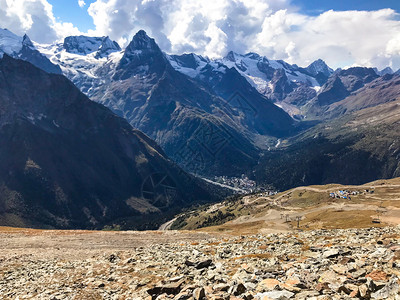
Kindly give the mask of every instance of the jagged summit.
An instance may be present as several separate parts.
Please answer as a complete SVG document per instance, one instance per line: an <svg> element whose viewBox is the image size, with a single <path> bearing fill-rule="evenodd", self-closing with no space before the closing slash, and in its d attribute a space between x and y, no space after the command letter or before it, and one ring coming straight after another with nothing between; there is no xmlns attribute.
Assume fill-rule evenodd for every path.
<svg viewBox="0 0 400 300"><path fill-rule="evenodd" d="M0 29L0 57L5 53L11 55L14 53L19 53L17 52L21 51L22 45L22 38L16 35L7 29Z"/></svg>
<svg viewBox="0 0 400 300"><path fill-rule="evenodd" d="M157 51L161 51L159 47L153 38L150 38L144 30L139 30L135 35L128 46L125 51L128 52L132 52L144 50L150 51L148 50Z"/></svg>
<svg viewBox="0 0 400 300"><path fill-rule="evenodd" d="M310 74L315 76L319 74L317 73L321 73L324 75L329 77L334 71L330 68L328 66L322 59L318 59L309 65L306 69Z"/></svg>
<svg viewBox="0 0 400 300"><path fill-rule="evenodd" d="M115 51L120 51L121 49L117 42L111 41L108 36L104 37L92 37L86 36L80 35L82 36L69 36L64 39L63 48L69 53L83 55L87 55L91 53L96 52L96 57L101 57Z"/></svg>
<svg viewBox="0 0 400 300"><path fill-rule="evenodd" d="M121 49L118 43L114 41L113 41L107 36L105 37L103 37L101 44L99 48L96 56L99 57L105 56L111 53L111 52L120 51L121 51Z"/></svg>
<svg viewBox="0 0 400 300"><path fill-rule="evenodd" d="M11 57L20 59L28 61L34 65L49 73L61 74L62 72L59 66L54 64L46 57L37 50L30 39L26 34L22 37L18 36L6 29L0 29L0 58L5 54L10 55Z"/></svg>
<svg viewBox="0 0 400 300"><path fill-rule="evenodd" d="M375 71L378 75L383 76L389 74L389 75L394 74L394 72L392 68L388 67L385 68L379 71L378 68L374 68Z"/></svg>
<svg viewBox="0 0 400 300"><path fill-rule="evenodd" d="M235 56L236 53L232 51L229 51L227 55L226 55L224 59L228 60L229 61L235 62L236 59Z"/></svg>
<svg viewBox="0 0 400 300"><path fill-rule="evenodd" d="M33 43L32 42L28 36L27 34L24 34L22 41L22 44L29 47L34 47Z"/></svg>
<svg viewBox="0 0 400 300"><path fill-rule="evenodd" d="M123 56L119 62L114 77L117 80L126 79L136 74L147 74L154 73L161 74L169 64L164 54L156 43L154 39L149 37L144 30L140 30L132 39L128 46L126 48Z"/></svg>
<svg viewBox="0 0 400 300"><path fill-rule="evenodd" d="M260 57L260 55L254 52L250 52L246 54L245 53L245 57L247 57L253 59L259 59Z"/></svg>
<svg viewBox="0 0 400 300"><path fill-rule="evenodd" d="M193 78L197 77L200 73L203 67L205 67L208 62L209 64L210 60L209 59L193 53L187 53L189 54L175 55L169 55L168 58L171 64L176 70L189 76Z"/></svg>

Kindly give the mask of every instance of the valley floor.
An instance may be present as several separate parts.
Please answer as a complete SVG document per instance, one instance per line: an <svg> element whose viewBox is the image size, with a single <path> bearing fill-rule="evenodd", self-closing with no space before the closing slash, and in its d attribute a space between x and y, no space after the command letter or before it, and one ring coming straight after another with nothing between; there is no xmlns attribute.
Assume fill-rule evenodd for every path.
<svg viewBox="0 0 400 300"><path fill-rule="evenodd" d="M292 231L272 234L232 235L217 233L204 233L197 231L131 232L51 231L5 228L0 228L0 299L226 299L399 299L400 257L400 227L382 227L381 228L312 230L306 231Z"/></svg>

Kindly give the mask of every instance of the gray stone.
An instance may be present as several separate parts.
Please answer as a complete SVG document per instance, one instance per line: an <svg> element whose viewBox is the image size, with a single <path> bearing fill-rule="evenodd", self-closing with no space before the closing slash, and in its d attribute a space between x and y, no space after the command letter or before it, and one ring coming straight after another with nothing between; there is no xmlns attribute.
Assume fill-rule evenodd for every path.
<svg viewBox="0 0 400 300"><path fill-rule="evenodd" d="M194 300L202 300L206 297L204 288L200 287L201 288L196 288L193 292L193 296Z"/></svg>
<svg viewBox="0 0 400 300"><path fill-rule="evenodd" d="M392 276L387 284L382 288L375 292L371 294L371 298L376 299L388 299L396 295L399 295L400 289L397 276Z"/></svg>
<svg viewBox="0 0 400 300"><path fill-rule="evenodd" d="M330 249L326 251L323 254L323 258L333 258L339 256L339 252L340 253L338 249Z"/></svg>
<svg viewBox="0 0 400 300"><path fill-rule="evenodd" d="M263 297L267 297L268 299L277 300L284 300L292 298L295 294L291 292L284 290L280 291L272 291L258 294L255 296L259 298L257 299L263 299Z"/></svg>

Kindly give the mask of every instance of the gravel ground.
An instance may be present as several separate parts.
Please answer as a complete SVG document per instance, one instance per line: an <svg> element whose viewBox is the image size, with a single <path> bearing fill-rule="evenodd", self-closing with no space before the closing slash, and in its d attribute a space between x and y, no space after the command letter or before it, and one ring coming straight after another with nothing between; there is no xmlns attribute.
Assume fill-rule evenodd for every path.
<svg viewBox="0 0 400 300"><path fill-rule="evenodd" d="M18 230L0 229L0 299L7 299L221 299L399 299L400 257L400 228L396 227L335 230L321 230L262 235L232 236L194 232L106 232Z"/></svg>

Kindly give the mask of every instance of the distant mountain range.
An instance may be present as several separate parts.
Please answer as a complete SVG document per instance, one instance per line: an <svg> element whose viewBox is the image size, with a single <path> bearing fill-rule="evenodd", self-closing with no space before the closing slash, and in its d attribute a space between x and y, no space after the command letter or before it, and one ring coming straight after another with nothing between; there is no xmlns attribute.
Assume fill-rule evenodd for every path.
<svg viewBox="0 0 400 300"><path fill-rule="evenodd" d="M143 132L133 131L141 143L150 144L159 158L158 164L163 164L162 172L185 173L172 163L169 158L187 172L209 178L220 176L238 177L244 174L260 183L273 184L277 189L289 188L297 185L335 182L342 183L360 183L399 175L397 106L400 95L400 76L389 68L379 71L375 68L356 67L334 70L320 59L305 67L289 64L281 60L272 60L255 53L241 54L230 52L222 59L210 59L196 54L170 55L162 52L155 40L140 30L125 49L107 37L74 36L65 38L64 42L51 45L41 45L33 42L26 36L20 38L7 30L0 30L0 55L5 53L6 66L20 64L9 57L25 60L48 73L63 74L92 100L108 108L135 128ZM109 160L110 165L126 165L119 160L126 155L127 148L114 143L113 134L104 129L103 138L95 143L109 143L96 161ZM200 195L189 202L210 201L209 188L201 181L194 184ZM98 214L94 218L97 224L105 224L116 218L125 218L119 214L102 217ZM150 163L153 152L143 152L134 159L139 171L138 160ZM102 176L111 182L110 176L134 176L110 169ZM162 216L184 205L178 201L169 208L158 208ZM44 84L38 81L30 86L34 101L45 95L32 92ZM94 120L83 111L76 110L76 118L101 123L98 119ZM27 109L25 120L42 121L39 113L31 117ZM137 193L138 185L125 195L142 199ZM76 217L78 226L89 226L84 217ZM47 82L56 75L43 75L39 77ZM183 194L192 188L189 183L182 187ZM62 88L73 90L79 92L69 83ZM29 91L23 86L18 97ZM19 82L21 88L29 76ZM71 174L80 173L77 166ZM33 159L32 165L42 166ZM43 141L42 148L51 142ZM87 182L79 177L76 182ZM12 87L18 91L18 82ZM50 149L47 158L53 155ZM158 210L150 206L150 211Z"/></svg>
<svg viewBox="0 0 400 300"><path fill-rule="evenodd" d="M166 154L188 171L203 175L221 175L240 176L247 167L256 165L260 149L265 148L266 138L287 136L297 130L293 119L284 111L262 95L237 71L224 66L226 72L215 75L211 69L210 78L203 81L192 78L176 70L171 64L170 57L164 54L155 42L143 31L139 30L125 50L119 52L117 47L109 51L107 55L99 55L102 46L99 39L84 37L69 37L61 44L39 49L49 57L53 63L60 65L65 75L93 100L107 106L117 114L127 119L132 126L141 130L155 140L164 150Z"/></svg>

